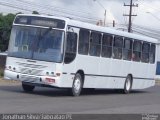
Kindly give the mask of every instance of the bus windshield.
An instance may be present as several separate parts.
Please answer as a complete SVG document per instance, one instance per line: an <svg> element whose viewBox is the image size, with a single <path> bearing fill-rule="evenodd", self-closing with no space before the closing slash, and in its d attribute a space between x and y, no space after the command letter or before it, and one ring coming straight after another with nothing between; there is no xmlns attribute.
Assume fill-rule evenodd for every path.
<svg viewBox="0 0 160 120"><path fill-rule="evenodd" d="M60 30L56 30L51 28L45 28L31 27L17 26L13 26L11 34L9 49L8 56L13 57L14 57L37 60L51 62L62 62L63 54L63 47L64 31Z"/></svg>

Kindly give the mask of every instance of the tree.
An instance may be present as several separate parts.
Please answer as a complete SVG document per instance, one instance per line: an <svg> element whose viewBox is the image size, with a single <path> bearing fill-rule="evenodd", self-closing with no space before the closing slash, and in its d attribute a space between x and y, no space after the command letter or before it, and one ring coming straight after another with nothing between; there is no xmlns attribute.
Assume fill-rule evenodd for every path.
<svg viewBox="0 0 160 120"><path fill-rule="evenodd" d="M12 24L15 17L15 15L13 14L8 14L6 15L0 14L0 51L6 51L8 47L8 46L10 35Z"/></svg>
<svg viewBox="0 0 160 120"><path fill-rule="evenodd" d="M39 14L39 12L35 11L33 11L32 14Z"/></svg>

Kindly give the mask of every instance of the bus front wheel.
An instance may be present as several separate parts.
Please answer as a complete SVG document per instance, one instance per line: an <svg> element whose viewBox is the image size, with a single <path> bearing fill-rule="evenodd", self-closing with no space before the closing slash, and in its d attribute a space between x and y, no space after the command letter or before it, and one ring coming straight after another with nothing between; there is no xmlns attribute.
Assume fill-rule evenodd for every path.
<svg viewBox="0 0 160 120"><path fill-rule="evenodd" d="M70 90L70 94L73 96L79 96L81 92L82 88L82 78L81 74L77 73L74 78L73 85L72 83L72 88Z"/></svg>
<svg viewBox="0 0 160 120"><path fill-rule="evenodd" d="M132 79L131 75L128 75L125 82L124 87L124 93L126 94L130 93L132 86Z"/></svg>
<svg viewBox="0 0 160 120"><path fill-rule="evenodd" d="M24 84L26 83L22 83L22 87L24 91L28 92L32 92L34 90L35 86Z"/></svg>

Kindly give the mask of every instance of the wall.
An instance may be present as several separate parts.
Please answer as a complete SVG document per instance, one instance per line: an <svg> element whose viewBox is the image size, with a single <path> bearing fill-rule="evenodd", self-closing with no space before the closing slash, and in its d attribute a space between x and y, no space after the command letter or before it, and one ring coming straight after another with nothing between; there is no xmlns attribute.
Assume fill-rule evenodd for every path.
<svg viewBox="0 0 160 120"><path fill-rule="evenodd" d="M160 52L159 54L160 50L160 45L158 45L158 48L156 52L157 52L157 60L156 73L156 79L160 80Z"/></svg>

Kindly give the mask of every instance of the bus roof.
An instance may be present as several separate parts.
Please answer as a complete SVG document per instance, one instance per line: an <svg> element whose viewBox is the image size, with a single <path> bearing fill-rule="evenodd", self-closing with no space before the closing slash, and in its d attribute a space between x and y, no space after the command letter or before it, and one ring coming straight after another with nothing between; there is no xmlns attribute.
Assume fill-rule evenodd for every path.
<svg viewBox="0 0 160 120"><path fill-rule="evenodd" d="M130 33L123 31L116 30L112 28L99 26L92 24L79 21L64 17L60 17L45 15L29 14L19 14L16 16L37 16L41 17L50 18L58 19L66 21L67 25L74 26L74 27L87 29L101 32L110 34L115 35L121 36L134 39L140 40L148 42L157 43L158 43L160 42L156 39L149 37L145 36L132 33Z"/></svg>
<svg viewBox="0 0 160 120"><path fill-rule="evenodd" d="M68 23L68 25L77 27L82 28L83 28L87 29L101 32L110 34L115 35L121 36L134 39L137 40L135 39L145 41L147 42L158 43L160 42L156 39L149 37L145 36L132 33L130 33L123 31L116 30L112 28L99 26L88 23L78 21L74 20L69 20Z"/></svg>
<svg viewBox="0 0 160 120"><path fill-rule="evenodd" d="M67 21L71 19L70 18L64 17L53 16L49 15L45 15L33 14L17 14L16 17L19 16L35 16L36 18L36 16L40 17L51 18L63 20Z"/></svg>

